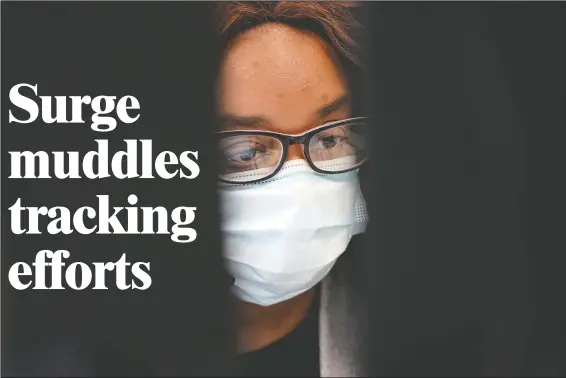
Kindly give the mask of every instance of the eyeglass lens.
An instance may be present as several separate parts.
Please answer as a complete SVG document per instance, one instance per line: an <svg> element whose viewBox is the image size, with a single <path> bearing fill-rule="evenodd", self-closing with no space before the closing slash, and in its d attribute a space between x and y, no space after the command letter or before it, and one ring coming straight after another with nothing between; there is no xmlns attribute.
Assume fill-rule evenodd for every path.
<svg viewBox="0 0 566 378"><path fill-rule="evenodd" d="M242 183L258 180L269 176L280 166L283 156L284 147L281 141L276 137L257 134L247 134L243 135L223 135L218 143L219 173L220 178L229 182ZM366 123L360 122L346 124L322 130L311 137L306 147L305 154L308 154L313 165L319 170L330 173L345 171L354 168L367 158L367 150L365 145Z"/></svg>

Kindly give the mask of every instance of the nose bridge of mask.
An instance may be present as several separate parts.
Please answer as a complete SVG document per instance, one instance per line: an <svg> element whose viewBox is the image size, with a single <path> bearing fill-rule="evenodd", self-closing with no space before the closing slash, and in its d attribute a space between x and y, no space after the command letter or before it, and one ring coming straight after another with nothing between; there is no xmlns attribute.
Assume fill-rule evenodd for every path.
<svg viewBox="0 0 566 378"><path fill-rule="evenodd" d="M243 183L239 184L235 183L219 183L220 188L224 190L237 189L244 187L248 188L257 186L258 185L264 185L271 182L276 181L287 176L288 174L296 172L315 172L306 161L302 159L298 159L296 160L292 160L284 163L279 172L273 178L257 183ZM223 178L229 180L233 180L245 178L252 179L268 175L272 170L272 168L259 168L257 169L232 174L224 175Z"/></svg>
<svg viewBox="0 0 566 378"><path fill-rule="evenodd" d="M291 174L302 172L309 172L315 175L332 177L339 180L343 174L323 173L319 173L313 170L306 160L302 159L294 159L284 163L279 172L273 177L262 182L249 184L245 183L238 184L234 183L219 183L220 189L226 189L246 187L250 187L258 185L265 185L271 182L277 181ZM348 156L315 163L319 168L334 171L346 170L355 163L356 158L352 156ZM233 180L246 178L253 179L267 175L273 168L259 168L249 171L223 175L223 178L227 180ZM352 172L357 172L357 169Z"/></svg>
<svg viewBox="0 0 566 378"><path fill-rule="evenodd" d="M262 184L243 185L230 188L221 192L221 201L223 221L223 230L232 232L247 231L285 230L287 232L295 231L295 238L308 237L304 233L312 230L313 224L320 228L349 224L355 221L355 203L358 195L356 173L352 172L336 175L319 175L303 163L298 162L291 165L279 176Z"/></svg>
<svg viewBox="0 0 566 378"><path fill-rule="evenodd" d="M337 179L343 178L345 174L323 173L319 173L313 170L306 160L302 159L298 160L292 160L285 163L278 174L274 178L275 180L278 176L281 178L294 173L301 172L310 172L316 175L326 177ZM320 169L332 171L337 171L346 170L354 164L356 159L352 156L348 156L322 161L317 161L316 166ZM353 171L357 173L357 170Z"/></svg>

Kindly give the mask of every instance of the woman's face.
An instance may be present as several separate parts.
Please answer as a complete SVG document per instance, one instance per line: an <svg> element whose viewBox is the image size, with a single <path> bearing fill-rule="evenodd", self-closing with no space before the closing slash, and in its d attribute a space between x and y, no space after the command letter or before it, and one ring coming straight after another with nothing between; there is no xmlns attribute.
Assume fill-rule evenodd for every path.
<svg viewBox="0 0 566 378"><path fill-rule="evenodd" d="M348 91L345 78L326 44L317 36L281 24L269 23L253 29L237 37L227 52L221 66L219 81L218 111L224 122L223 129L235 129L262 130L290 134L298 134L329 122L349 118L351 114ZM304 159L302 147L294 144L289 150L287 160Z"/></svg>

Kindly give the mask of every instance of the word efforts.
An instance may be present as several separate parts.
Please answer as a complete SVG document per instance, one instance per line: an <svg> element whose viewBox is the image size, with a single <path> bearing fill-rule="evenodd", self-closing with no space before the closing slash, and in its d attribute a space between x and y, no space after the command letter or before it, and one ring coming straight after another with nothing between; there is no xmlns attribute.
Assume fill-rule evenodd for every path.
<svg viewBox="0 0 566 378"><path fill-rule="evenodd" d="M11 285L18 290L24 290L32 286L36 290L57 290L66 289L63 285L63 275L67 286L75 290L83 290L89 287L98 290L106 290L106 271L115 272L117 289L121 290L134 289L144 290L150 287L152 281L149 275L149 263L139 262L132 264L126 261L125 252L117 262L92 262L93 267L81 262L75 262L67 265L63 260L70 257L70 252L63 250L54 251L42 250L36 254L35 262L30 265L24 262L18 262L10 268L8 276ZM51 283L49 288L46 283L46 269L51 270ZM131 265L132 278L128 281L128 269ZM135 278L142 284L137 285Z"/></svg>

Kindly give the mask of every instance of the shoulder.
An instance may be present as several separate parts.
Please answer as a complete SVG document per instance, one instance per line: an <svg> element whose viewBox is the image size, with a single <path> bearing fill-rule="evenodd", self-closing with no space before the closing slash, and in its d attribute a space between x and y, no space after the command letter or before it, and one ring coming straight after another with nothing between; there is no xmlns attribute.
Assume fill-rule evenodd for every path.
<svg viewBox="0 0 566 378"><path fill-rule="evenodd" d="M355 237L351 242L346 252L341 256L328 276L323 280L321 291L320 326L321 336L321 367L323 376L360 376L363 370L363 362L359 359L363 354L361 349L364 335L367 334L365 325L364 308L363 294L357 292L359 287L356 277L357 264L359 260L352 256L365 248L359 248L363 238Z"/></svg>

